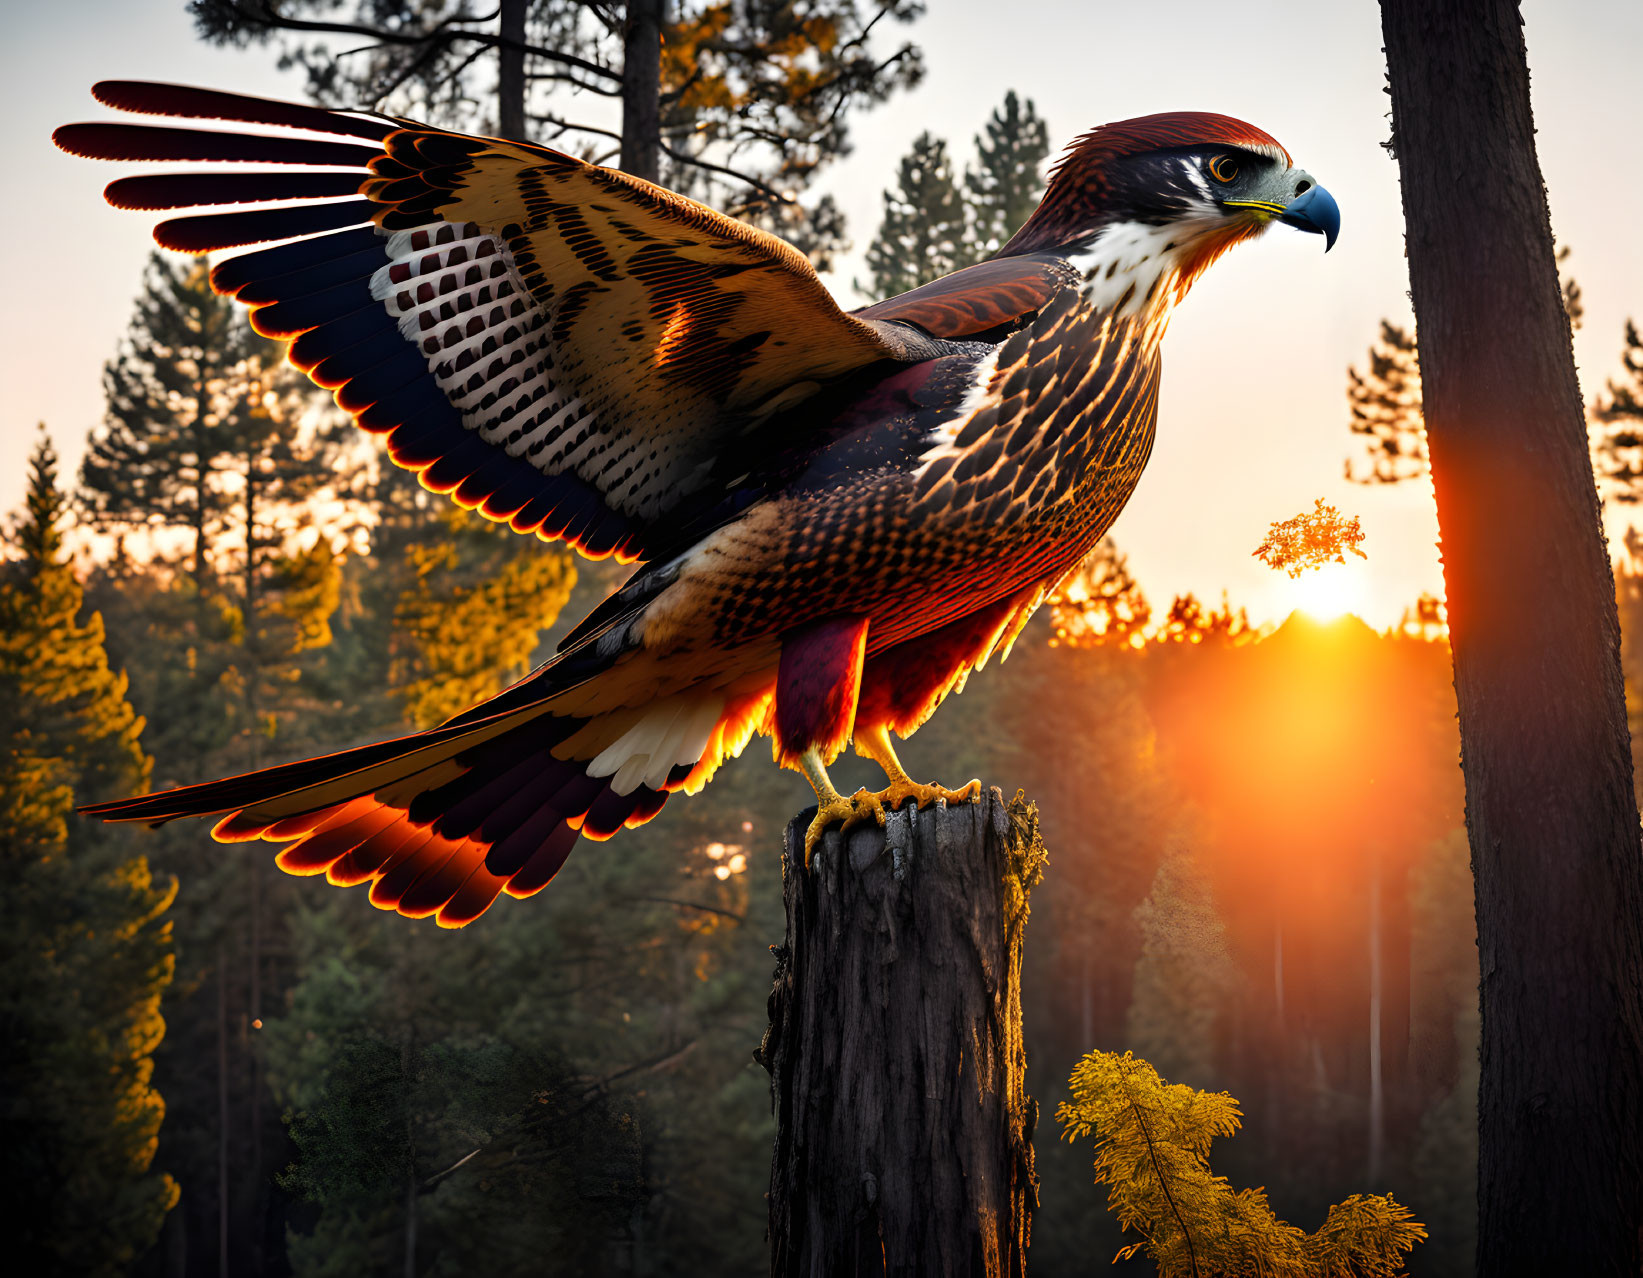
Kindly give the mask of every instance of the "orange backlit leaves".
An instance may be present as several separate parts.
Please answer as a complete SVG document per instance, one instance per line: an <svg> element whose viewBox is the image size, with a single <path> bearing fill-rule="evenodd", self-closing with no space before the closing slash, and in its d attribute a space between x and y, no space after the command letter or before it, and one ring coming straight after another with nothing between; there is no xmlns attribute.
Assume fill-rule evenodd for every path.
<svg viewBox="0 0 1643 1278"><path fill-rule="evenodd" d="M1345 517L1335 508L1318 498L1313 512L1304 512L1288 520L1272 522L1266 540L1252 554L1275 570L1286 571L1293 579L1306 570L1320 568L1327 562L1346 563L1345 551L1367 560L1367 554L1360 548L1364 538L1358 516Z"/></svg>

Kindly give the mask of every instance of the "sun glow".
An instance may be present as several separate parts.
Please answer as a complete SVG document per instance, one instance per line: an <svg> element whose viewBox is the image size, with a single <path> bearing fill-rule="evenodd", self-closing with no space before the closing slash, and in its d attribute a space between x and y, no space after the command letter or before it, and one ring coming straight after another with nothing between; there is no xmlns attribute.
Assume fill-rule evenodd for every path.
<svg viewBox="0 0 1643 1278"><path fill-rule="evenodd" d="M1332 621L1349 612L1357 611L1364 607L1367 583L1364 571L1356 565L1331 564L1308 571L1285 583L1285 593L1292 608L1297 608L1317 621Z"/></svg>

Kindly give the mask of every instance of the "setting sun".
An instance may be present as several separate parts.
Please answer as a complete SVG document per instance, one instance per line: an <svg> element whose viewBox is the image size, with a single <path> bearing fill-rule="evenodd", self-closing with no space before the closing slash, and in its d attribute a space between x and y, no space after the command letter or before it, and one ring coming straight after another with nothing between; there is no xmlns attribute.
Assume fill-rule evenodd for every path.
<svg viewBox="0 0 1643 1278"><path fill-rule="evenodd" d="M1285 583L1284 592L1293 606L1318 621L1331 621L1347 613L1360 610L1365 602L1367 580L1365 572L1355 565L1328 564Z"/></svg>

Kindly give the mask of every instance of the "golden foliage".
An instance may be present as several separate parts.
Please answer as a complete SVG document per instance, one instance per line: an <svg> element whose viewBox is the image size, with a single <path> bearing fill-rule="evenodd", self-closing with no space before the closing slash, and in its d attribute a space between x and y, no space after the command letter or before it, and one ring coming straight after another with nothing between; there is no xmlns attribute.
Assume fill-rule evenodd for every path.
<svg viewBox="0 0 1643 1278"><path fill-rule="evenodd" d="M1360 548L1364 536L1357 516L1345 517L1335 508L1318 498L1313 512L1304 512L1288 520L1273 522L1265 541L1252 554L1275 570L1287 571L1293 579L1306 570L1321 567L1328 561L1346 564L1345 552L1349 551L1362 559L1368 556Z"/></svg>
<svg viewBox="0 0 1643 1278"><path fill-rule="evenodd" d="M1250 621L1245 607L1234 609L1224 591L1219 608L1208 608L1190 592L1175 598L1164 621L1154 629L1150 637L1156 644L1198 644L1211 641L1231 646L1238 646L1258 639L1261 633Z"/></svg>
<svg viewBox="0 0 1643 1278"><path fill-rule="evenodd" d="M1207 1155L1215 1138L1236 1135L1243 1116L1234 1097L1166 1083L1148 1063L1127 1053L1094 1052L1082 1058L1070 1079L1072 1098L1056 1111L1068 1140L1096 1136L1095 1180L1109 1188L1109 1207L1125 1230L1135 1230L1142 1238L1121 1251L1116 1259L1127 1259L1143 1250L1156 1264L1160 1278L1394 1278L1403 1273L1403 1258L1427 1232L1393 1196L1355 1195L1332 1207L1323 1226L1313 1235L1276 1218L1262 1189L1234 1191L1225 1178L1211 1174Z"/></svg>
<svg viewBox="0 0 1643 1278"><path fill-rule="evenodd" d="M564 552L526 547L529 553L512 553L509 530L458 508L442 514L449 536L408 546L406 553L415 581L396 604L395 623L406 643L406 651L395 658L392 682L399 687L408 720L424 729L499 691L498 672L523 671L538 643L540 631L550 625L564 605L576 580L575 567ZM474 543L495 553L475 553Z"/></svg>
<svg viewBox="0 0 1643 1278"><path fill-rule="evenodd" d="M1108 644L1139 646L1151 617L1151 606L1128 568L1127 559L1108 536L1103 538L1089 555L1061 583L1048 600L1054 629L1051 646L1087 647Z"/></svg>

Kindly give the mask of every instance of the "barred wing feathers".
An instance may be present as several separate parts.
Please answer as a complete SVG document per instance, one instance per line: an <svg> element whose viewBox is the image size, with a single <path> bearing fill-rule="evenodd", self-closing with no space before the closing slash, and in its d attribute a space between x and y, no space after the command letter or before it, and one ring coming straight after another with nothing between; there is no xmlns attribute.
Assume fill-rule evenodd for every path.
<svg viewBox="0 0 1643 1278"><path fill-rule="evenodd" d="M172 85L106 81L93 90L100 102L129 112L305 130L311 137L112 122L66 125L53 136L62 150L98 159L288 165L274 171L148 174L115 181L105 194L118 207L153 210L245 204L253 207L172 217L155 227L161 245L195 253L281 241L219 262L212 283L249 305L258 331L290 341L289 357L368 430L385 435L394 461L418 473L423 484L522 532L566 540L592 557L644 558L668 527L718 499L711 487L714 460L751 443L759 426L836 379L884 362L928 358L930 346L913 328L842 313L801 254L781 240L651 184L544 147L453 133L404 121Z"/></svg>

